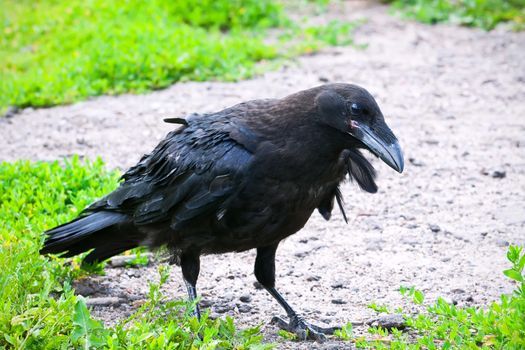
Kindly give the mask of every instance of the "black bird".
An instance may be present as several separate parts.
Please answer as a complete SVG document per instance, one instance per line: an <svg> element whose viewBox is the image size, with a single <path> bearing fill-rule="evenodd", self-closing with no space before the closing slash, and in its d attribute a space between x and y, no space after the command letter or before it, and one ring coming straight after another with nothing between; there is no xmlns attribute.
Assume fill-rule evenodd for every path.
<svg viewBox="0 0 525 350"><path fill-rule="evenodd" d="M402 173L404 161L397 139L386 124L381 111L371 94L361 87L348 84L329 84L298 92L284 98L247 101L215 113L191 115L185 119L173 118L164 121L181 124L179 128L169 133L151 153L146 155L123 175L121 184L117 189L84 210L78 218L48 231L41 254L61 253L64 258L91 250L84 261L90 263L103 260L129 249L140 246L156 247L167 246L172 254L172 261L181 266L190 299L196 299L196 284L199 272L201 255L257 249L254 272L257 279L285 310L290 322L278 320L280 326L305 338L320 340L335 329L318 327L304 321L290 306L275 288L275 253L281 240L295 233L303 227L316 208L327 221L336 201L346 221L339 185L348 174L363 190L373 193L377 191L374 169L359 150L366 149L397 171Z"/></svg>

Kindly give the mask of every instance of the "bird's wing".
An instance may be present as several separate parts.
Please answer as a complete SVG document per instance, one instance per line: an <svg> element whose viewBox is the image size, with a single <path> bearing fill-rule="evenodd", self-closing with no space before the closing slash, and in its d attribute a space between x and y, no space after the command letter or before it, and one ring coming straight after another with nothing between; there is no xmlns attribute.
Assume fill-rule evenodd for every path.
<svg viewBox="0 0 525 350"><path fill-rule="evenodd" d="M130 215L136 225L145 225L170 221L173 228L177 228L199 215L218 210L223 202L237 190L253 154L230 136L233 127L226 123L214 126L214 122L202 122L189 125L171 133L149 154L144 156L137 165L129 169L123 176L124 181L121 186L104 198L87 209L90 210L115 210Z"/></svg>

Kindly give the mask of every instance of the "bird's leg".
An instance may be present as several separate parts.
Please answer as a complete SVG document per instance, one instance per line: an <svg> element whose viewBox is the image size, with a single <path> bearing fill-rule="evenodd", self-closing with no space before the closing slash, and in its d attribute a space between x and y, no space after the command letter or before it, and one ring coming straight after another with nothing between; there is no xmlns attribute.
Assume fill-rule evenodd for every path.
<svg viewBox="0 0 525 350"><path fill-rule="evenodd" d="M190 303L191 302L193 302L196 300L197 296L196 290L196 286L191 284L188 280L185 279L184 281L186 285ZM198 303L195 304L194 316L195 316L200 320L201 313L200 312L200 308Z"/></svg>
<svg viewBox="0 0 525 350"><path fill-rule="evenodd" d="M269 293L274 297L285 310L289 318L289 322L284 321L282 318L275 316L272 318L272 322L281 328L293 333L297 334L299 338L303 340L308 339L322 341L325 339L325 335L332 335L337 330L342 327L320 327L305 321L302 317L295 312L278 291L274 288L266 288Z"/></svg>
<svg viewBox="0 0 525 350"><path fill-rule="evenodd" d="M289 323L278 317L273 317L272 322L276 324L281 328L296 334L302 340L310 339L320 341L325 340L325 334L333 334L339 327L324 328L313 325L305 321L302 317L298 315L275 288L275 255L278 243L274 245L260 248L257 249L257 254L254 272L257 279L280 305L281 305L287 314Z"/></svg>
<svg viewBox="0 0 525 350"><path fill-rule="evenodd" d="M200 269L200 253L192 251L187 251L189 252L184 252L181 256L181 267L185 284L186 284L188 294L190 302L194 302L197 297L196 284L198 277ZM200 304L196 303L194 313L194 314L200 321L200 310L199 305Z"/></svg>

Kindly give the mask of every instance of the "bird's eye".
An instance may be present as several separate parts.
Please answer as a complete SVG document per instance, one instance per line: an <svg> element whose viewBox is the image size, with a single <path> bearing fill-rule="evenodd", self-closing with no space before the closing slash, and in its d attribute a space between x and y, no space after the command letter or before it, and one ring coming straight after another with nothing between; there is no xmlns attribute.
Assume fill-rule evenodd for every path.
<svg viewBox="0 0 525 350"><path fill-rule="evenodd" d="M357 116L357 115L361 115L363 110L357 103L352 103L350 107L350 111L352 115Z"/></svg>

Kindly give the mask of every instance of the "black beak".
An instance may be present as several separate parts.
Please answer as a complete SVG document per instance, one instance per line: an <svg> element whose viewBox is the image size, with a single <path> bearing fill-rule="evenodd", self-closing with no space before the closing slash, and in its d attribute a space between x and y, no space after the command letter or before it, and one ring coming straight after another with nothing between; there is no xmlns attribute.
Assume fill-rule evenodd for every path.
<svg viewBox="0 0 525 350"><path fill-rule="evenodd" d="M350 134L359 140L374 154L384 161L388 165L399 173L402 173L404 166L404 160L402 151L397 140L386 126L388 133L392 135L392 141L386 141L366 125L361 123L357 125L357 123L352 126L354 126L353 130Z"/></svg>

